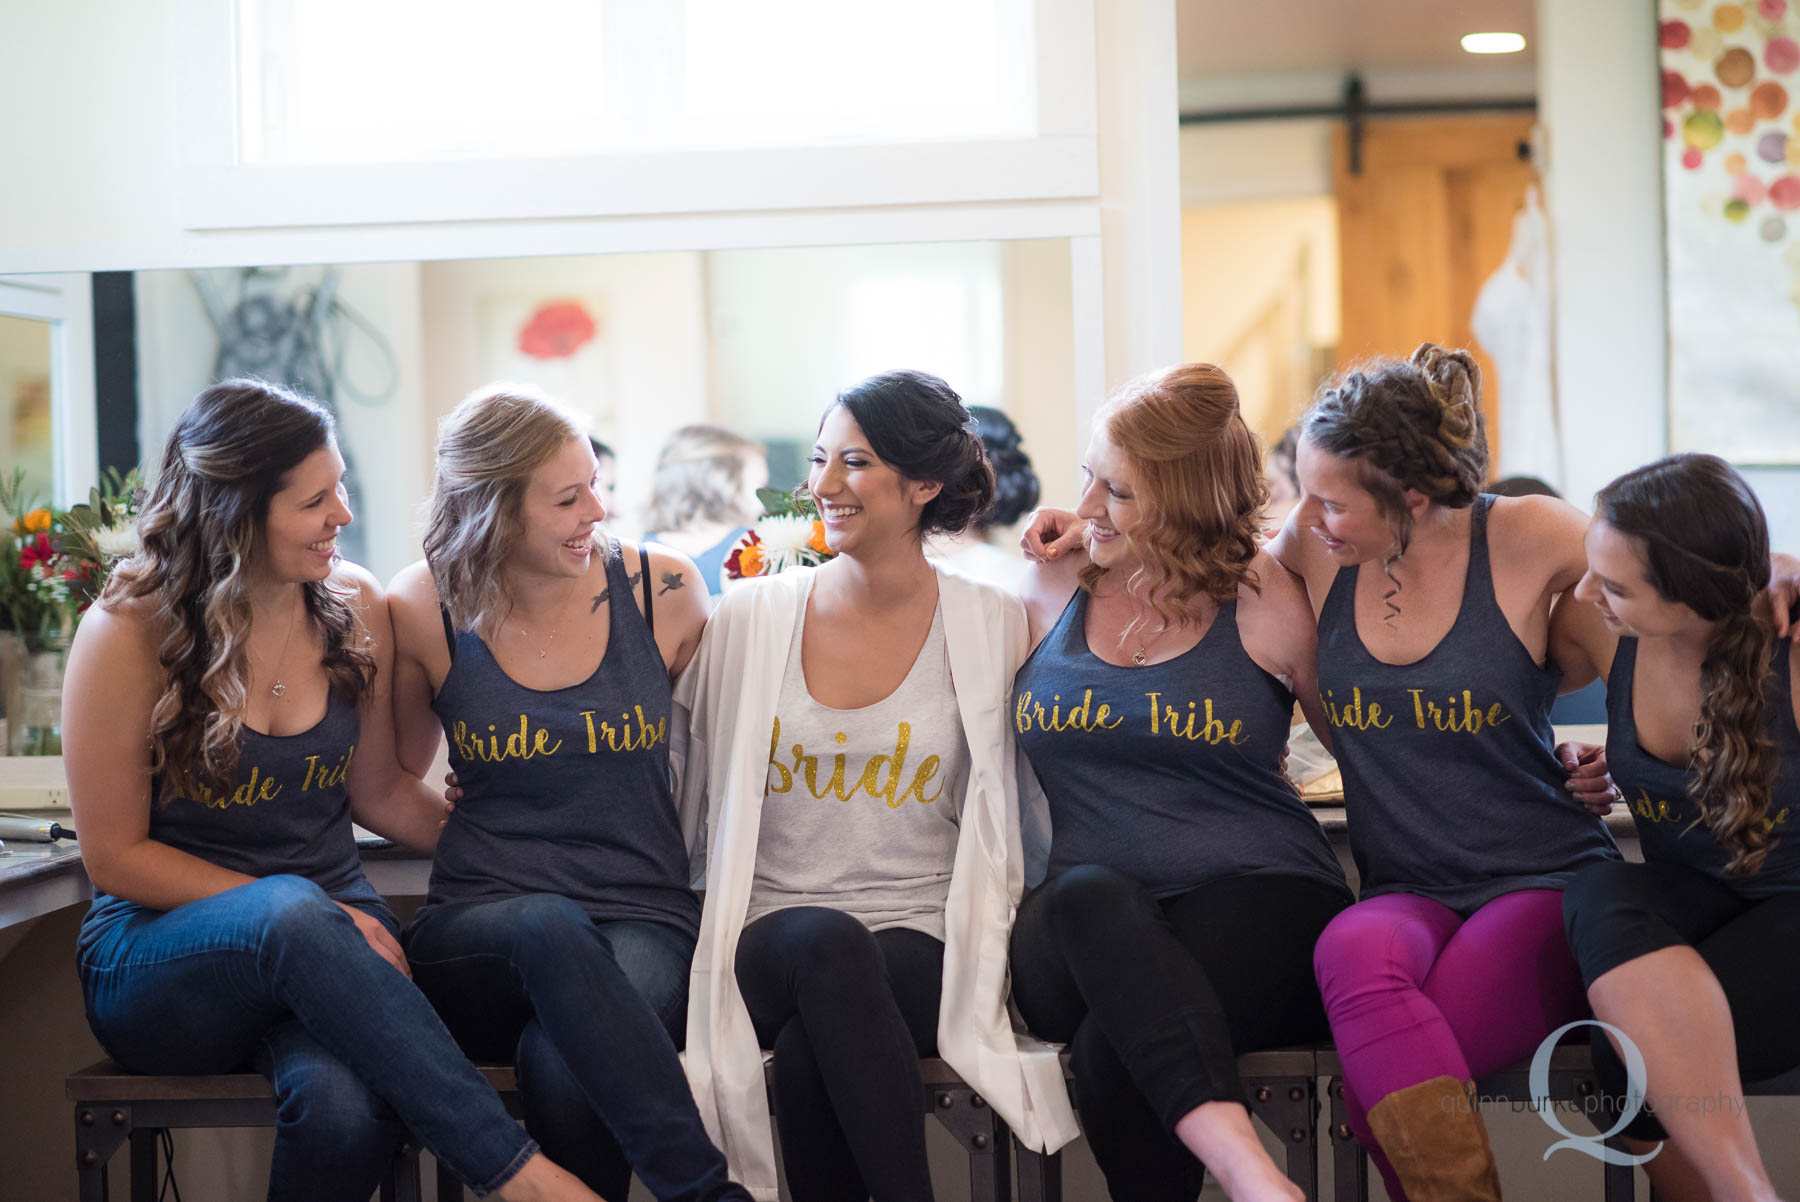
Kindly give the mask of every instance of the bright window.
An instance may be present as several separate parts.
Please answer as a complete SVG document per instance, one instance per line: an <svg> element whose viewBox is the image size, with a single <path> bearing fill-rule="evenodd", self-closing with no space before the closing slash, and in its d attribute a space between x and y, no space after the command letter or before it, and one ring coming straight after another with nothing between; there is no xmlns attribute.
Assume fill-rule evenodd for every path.
<svg viewBox="0 0 1800 1202"><path fill-rule="evenodd" d="M240 160L261 166L348 165L526 157L559 158L626 152L1015 138L1037 134L1035 0L910 0L905 4L839 0L507 0L236 0L239 68L237 95Z"/></svg>

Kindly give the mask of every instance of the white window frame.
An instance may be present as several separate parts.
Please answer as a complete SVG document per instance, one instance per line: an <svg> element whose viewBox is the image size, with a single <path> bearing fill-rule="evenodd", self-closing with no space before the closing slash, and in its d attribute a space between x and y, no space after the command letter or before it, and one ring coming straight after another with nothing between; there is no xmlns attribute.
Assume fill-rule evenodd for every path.
<svg viewBox="0 0 1800 1202"><path fill-rule="evenodd" d="M252 165L240 161L236 89L237 42L234 0L180 0L171 8L182 67L178 104L182 138L181 223L193 231L698 213L733 213L1094 198L1099 190L1093 0L1035 0L1039 133L1027 138L857 146L715 150L379 165L305 167Z"/></svg>

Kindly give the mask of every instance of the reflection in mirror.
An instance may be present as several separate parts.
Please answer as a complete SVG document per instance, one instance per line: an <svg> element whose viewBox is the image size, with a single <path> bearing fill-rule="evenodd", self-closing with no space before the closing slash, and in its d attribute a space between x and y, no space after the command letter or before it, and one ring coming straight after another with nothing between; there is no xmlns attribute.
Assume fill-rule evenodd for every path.
<svg viewBox="0 0 1800 1202"><path fill-rule="evenodd" d="M0 313L0 476L8 476L16 470L22 472L21 495L48 498L54 479L51 401L53 323L46 320Z"/></svg>
<svg viewBox="0 0 1800 1202"><path fill-rule="evenodd" d="M839 389L877 371L910 366L940 374L970 402L1010 414L1044 477L1046 500L1072 500L1076 450L1069 251L1063 240L710 251L137 273L135 277L140 446L153 461L179 413L198 392L226 374L257 374L299 387L335 408L347 459L360 541L345 548L384 580L419 555L418 510L429 487L436 422L471 390L498 379L534 385L583 414L591 433L616 451L618 506L609 524L625 536L641 533L657 452L672 431L698 422L722 426L767 446L773 485L797 484L819 416Z"/></svg>

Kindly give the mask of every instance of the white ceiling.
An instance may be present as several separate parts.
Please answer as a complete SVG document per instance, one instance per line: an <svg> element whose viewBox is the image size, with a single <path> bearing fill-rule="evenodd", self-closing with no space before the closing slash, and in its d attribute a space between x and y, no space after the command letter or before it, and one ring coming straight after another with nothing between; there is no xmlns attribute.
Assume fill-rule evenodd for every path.
<svg viewBox="0 0 1800 1202"><path fill-rule="evenodd" d="M1506 65L1513 68L1534 61L1536 20L1534 0L1177 0L1179 77L1183 82L1218 75L1238 76L1376 67L1431 67L1464 66L1477 72ZM1476 56L1465 53L1459 43L1462 34L1489 31L1519 32L1527 36L1527 50L1515 55Z"/></svg>

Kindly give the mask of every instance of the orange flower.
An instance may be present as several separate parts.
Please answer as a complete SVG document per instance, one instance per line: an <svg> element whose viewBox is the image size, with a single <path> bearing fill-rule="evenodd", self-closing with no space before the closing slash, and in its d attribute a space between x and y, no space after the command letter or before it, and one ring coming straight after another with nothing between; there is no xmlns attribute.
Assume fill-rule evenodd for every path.
<svg viewBox="0 0 1800 1202"><path fill-rule="evenodd" d="M51 530L54 517L48 508L37 508L26 514L14 523L14 532L21 535L47 532Z"/></svg>
<svg viewBox="0 0 1800 1202"><path fill-rule="evenodd" d="M825 528L822 520L814 519L812 535L809 541L809 547L818 554L828 557L832 552L826 541L825 534Z"/></svg>
<svg viewBox="0 0 1800 1202"><path fill-rule="evenodd" d="M743 577L752 577L762 575L765 566L761 547L753 544L741 547L737 553L739 571Z"/></svg>

